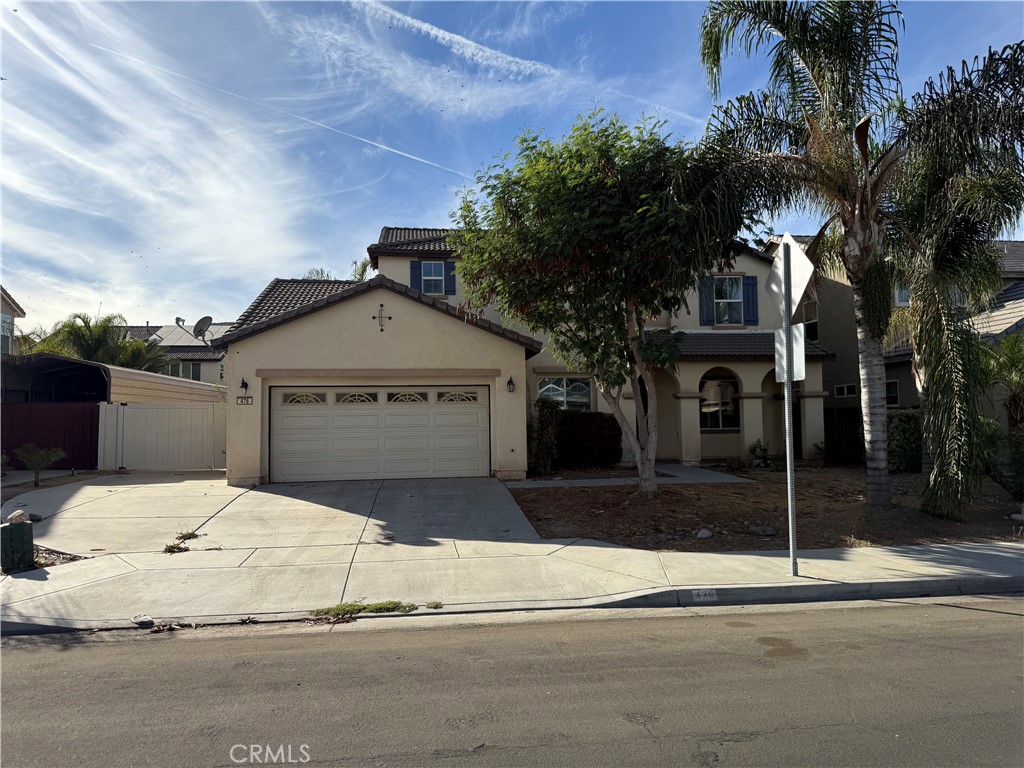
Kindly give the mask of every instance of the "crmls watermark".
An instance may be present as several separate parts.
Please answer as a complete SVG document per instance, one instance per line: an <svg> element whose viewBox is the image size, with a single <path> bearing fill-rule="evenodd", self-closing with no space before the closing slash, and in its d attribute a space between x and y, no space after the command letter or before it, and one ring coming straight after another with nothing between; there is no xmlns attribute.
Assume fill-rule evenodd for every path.
<svg viewBox="0 0 1024 768"><path fill-rule="evenodd" d="M280 744L275 746L259 744L236 744L231 747L229 754L231 761L237 764L303 764L309 762L311 758L308 744L303 744L296 746L289 744Z"/></svg>

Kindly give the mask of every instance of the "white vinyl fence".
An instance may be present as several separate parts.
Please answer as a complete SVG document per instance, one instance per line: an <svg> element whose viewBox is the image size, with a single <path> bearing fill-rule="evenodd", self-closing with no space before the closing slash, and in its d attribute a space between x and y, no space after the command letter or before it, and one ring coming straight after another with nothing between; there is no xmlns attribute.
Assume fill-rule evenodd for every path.
<svg viewBox="0 0 1024 768"><path fill-rule="evenodd" d="M98 468L102 470L165 470L220 469L225 468L226 446L226 409L223 403L197 403L175 404L149 403L100 403Z"/></svg>

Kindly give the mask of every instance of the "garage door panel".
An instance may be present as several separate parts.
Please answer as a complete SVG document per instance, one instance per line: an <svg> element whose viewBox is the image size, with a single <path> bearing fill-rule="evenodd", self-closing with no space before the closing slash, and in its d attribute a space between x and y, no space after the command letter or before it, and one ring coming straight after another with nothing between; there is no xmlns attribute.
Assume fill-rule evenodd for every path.
<svg viewBox="0 0 1024 768"><path fill-rule="evenodd" d="M362 428L376 429L380 427L382 420L382 415L374 413L335 413L332 420L334 428L339 429Z"/></svg>
<svg viewBox="0 0 1024 768"><path fill-rule="evenodd" d="M282 414L280 424L283 429L296 429L300 430L321 429L328 429L329 425L327 414Z"/></svg>
<svg viewBox="0 0 1024 768"><path fill-rule="evenodd" d="M388 429L395 429L413 427L419 427L428 428L432 426L432 414L425 410L420 412L401 412L385 413L384 418L384 426ZM427 404L419 407L426 409L430 406ZM404 408L410 407L405 404Z"/></svg>
<svg viewBox="0 0 1024 768"><path fill-rule="evenodd" d="M487 447L482 444L482 436L478 435L437 435L435 438L435 450L442 450L473 451L481 451Z"/></svg>
<svg viewBox="0 0 1024 768"><path fill-rule="evenodd" d="M487 415L485 411L475 410L474 411L460 412L453 413L449 412L438 412L435 416L435 426L442 428L447 427L478 427L483 426L486 422Z"/></svg>
<svg viewBox="0 0 1024 768"><path fill-rule="evenodd" d="M357 454L361 453L370 452L377 453L383 446L383 441L381 437L377 435L365 435L361 436L336 436L332 441L332 449L336 452L349 452Z"/></svg>
<svg viewBox="0 0 1024 768"><path fill-rule="evenodd" d="M384 441L384 450L389 452L396 451L412 450L419 451L429 451L431 448L431 435L428 433L416 436L411 435L391 436L385 436Z"/></svg>
<svg viewBox="0 0 1024 768"><path fill-rule="evenodd" d="M283 438L280 443L284 457L291 457L296 454L324 454L328 449L328 440L326 435L319 439L302 438L298 437L294 438Z"/></svg>
<svg viewBox="0 0 1024 768"><path fill-rule="evenodd" d="M271 408L271 482L282 482L345 479L416 478L486 476L490 473L488 396L487 387L389 387L385 386L287 388L288 403L281 388L274 387Z"/></svg>

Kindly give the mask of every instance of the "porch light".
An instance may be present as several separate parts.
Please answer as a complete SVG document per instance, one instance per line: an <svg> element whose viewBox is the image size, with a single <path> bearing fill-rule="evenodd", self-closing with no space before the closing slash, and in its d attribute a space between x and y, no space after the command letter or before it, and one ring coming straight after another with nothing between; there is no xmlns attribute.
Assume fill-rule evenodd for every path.
<svg viewBox="0 0 1024 768"><path fill-rule="evenodd" d="M513 378L510 376L506 384L508 392L513 393L515 390L515 384Z"/></svg>
<svg viewBox="0 0 1024 768"><path fill-rule="evenodd" d="M247 392L249 384L248 383L243 377L240 384L240 388L245 392Z"/></svg>

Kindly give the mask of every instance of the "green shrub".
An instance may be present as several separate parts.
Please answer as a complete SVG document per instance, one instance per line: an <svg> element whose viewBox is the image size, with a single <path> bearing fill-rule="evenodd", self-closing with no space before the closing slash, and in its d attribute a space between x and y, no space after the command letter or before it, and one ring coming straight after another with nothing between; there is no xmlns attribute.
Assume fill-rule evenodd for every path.
<svg viewBox="0 0 1024 768"><path fill-rule="evenodd" d="M58 447L41 448L33 443L28 443L14 450L14 455L26 469L34 472L34 487L40 487L40 472L49 468L55 463L64 459L66 455L64 451Z"/></svg>
<svg viewBox="0 0 1024 768"><path fill-rule="evenodd" d="M888 457L888 468L891 473L921 473L922 436L920 411L915 409L890 409L887 413Z"/></svg>
<svg viewBox="0 0 1024 768"><path fill-rule="evenodd" d="M563 412L557 403L549 398L541 397L536 402L537 417L534 425L533 472L537 474L546 475L551 473L557 453L559 426Z"/></svg>
<svg viewBox="0 0 1024 768"><path fill-rule="evenodd" d="M556 462L557 466L564 469L587 468L604 468L617 466L622 459L622 437L621 430L613 415L599 412L562 411L558 431Z"/></svg>
<svg viewBox="0 0 1024 768"><path fill-rule="evenodd" d="M769 464L770 448L770 442L766 440L762 441L759 437L750 445L748 449L754 460L753 467L767 467Z"/></svg>

